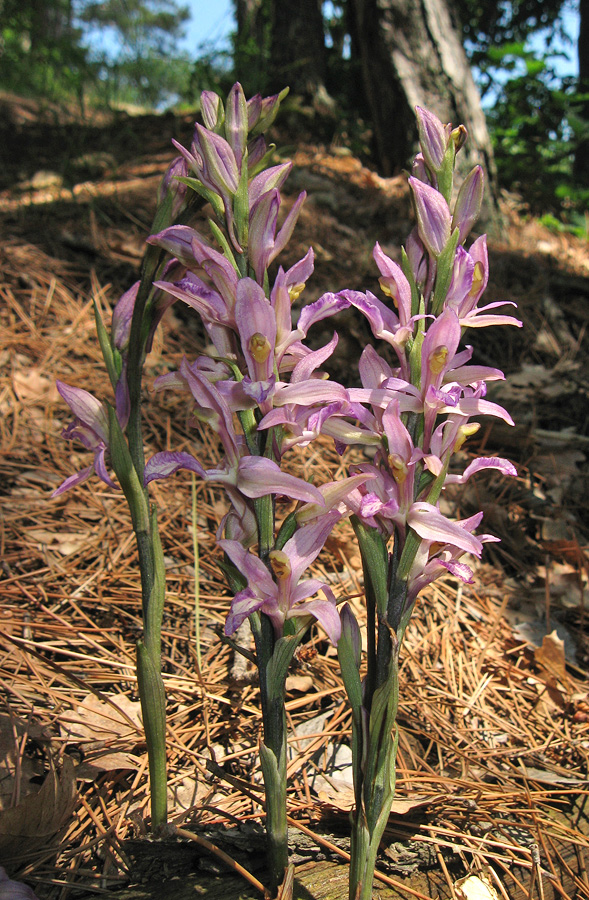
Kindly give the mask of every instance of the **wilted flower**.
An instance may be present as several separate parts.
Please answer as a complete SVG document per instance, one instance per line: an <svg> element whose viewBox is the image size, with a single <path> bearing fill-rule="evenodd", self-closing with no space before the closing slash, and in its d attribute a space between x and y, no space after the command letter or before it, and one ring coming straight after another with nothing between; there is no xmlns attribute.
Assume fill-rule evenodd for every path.
<svg viewBox="0 0 589 900"><path fill-rule="evenodd" d="M106 457L109 441L109 426L106 406L85 390L67 385L57 380L57 389L76 417L62 432L62 437L67 440L79 439L86 449L94 452L94 463L69 477L53 492L52 497L57 496L67 490L84 482L95 472L106 485L116 489L117 485L110 477L107 470Z"/></svg>

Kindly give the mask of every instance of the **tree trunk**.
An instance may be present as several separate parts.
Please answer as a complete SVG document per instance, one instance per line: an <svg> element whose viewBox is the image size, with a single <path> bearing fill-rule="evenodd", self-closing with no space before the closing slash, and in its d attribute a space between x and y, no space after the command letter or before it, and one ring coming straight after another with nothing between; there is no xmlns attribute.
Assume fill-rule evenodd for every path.
<svg viewBox="0 0 589 900"><path fill-rule="evenodd" d="M266 92L267 71L270 43L270 0L234 0L237 27L234 43L234 64L235 70L247 96Z"/></svg>
<svg viewBox="0 0 589 900"><path fill-rule="evenodd" d="M272 12L270 64L270 90L277 91L288 85L293 93L301 94L307 99L314 99L320 94L325 92L326 54L322 13L319 0L274 0Z"/></svg>
<svg viewBox="0 0 589 900"><path fill-rule="evenodd" d="M418 105L433 111L444 123L465 124L470 139L457 158L459 174L465 174L477 163L483 167L487 181L487 206L481 217L488 223L494 219L496 211L496 175L491 144L480 100L457 29L452 21L447 0L352 0L355 34L362 62L364 87L373 122L376 148L380 164L385 174L390 175L406 166L416 147L416 129L414 106Z"/></svg>
<svg viewBox="0 0 589 900"><path fill-rule="evenodd" d="M579 90L581 94L589 96L589 0L580 0L580 28L578 42L579 81ZM582 187L589 187L589 137L579 142L575 155L574 170L575 177ZM589 129L589 99L585 99L581 105L580 113L585 122L585 126Z"/></svg>

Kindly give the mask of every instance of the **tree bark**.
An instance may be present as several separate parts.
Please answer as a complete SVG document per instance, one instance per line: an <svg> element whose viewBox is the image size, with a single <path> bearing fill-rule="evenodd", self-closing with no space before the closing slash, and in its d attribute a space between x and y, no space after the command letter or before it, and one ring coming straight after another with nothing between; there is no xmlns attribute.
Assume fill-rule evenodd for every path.
<svg viewBox="0 0 589 900"><path fill-rule="evenodd" d="M234 66L247 96L258 92L262 93L266 92L267 69L270 41L270 0L235 0L234 4L235 8L237 28L234 45Z"/></svg>
<svg viewBox="0 0 589 900"><path fill-rule="evenodd" d="M270 90L275 93L288 84L292 92L303 95L306 99L313 99L321 92L325 92L326 53L321 5L319 0L274 0L272 7L270 65Z"/></svg>
<svg viewBox="0 0 589 900"><path fill-rule="evenodd" d="M416 133L414 106L418 105L431 110L445 123L465 124L470 139L457 158L459 175L467 173L477 163L483 167L487 180L487 208L483 210L483 219L493 220L496 210L496 176L492 148L480 99L457 29L451 18L447 0L352 0L355 34L362 62L364 87L373 122L376 148L381 167L386 175L391 175L406 166L415 149Z"/></svg>

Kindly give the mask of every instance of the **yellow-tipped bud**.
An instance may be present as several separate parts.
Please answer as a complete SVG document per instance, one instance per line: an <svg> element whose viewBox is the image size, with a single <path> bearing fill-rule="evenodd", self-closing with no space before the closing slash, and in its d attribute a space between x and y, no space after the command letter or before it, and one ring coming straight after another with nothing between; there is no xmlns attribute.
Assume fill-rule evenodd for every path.
<svg viewBox="0 0 589 900"><path fill-rule="evenodd" d="M398 485L402 485L406 480L408 473L408 467L404 460L397 454L390 454L388 457L388 461L391 473L395 481Z"/></svg>
<svg viewBox="0 0 589 900"><path fill-rule="evenodd" d="M459 451L467 439L478 432L480 428L480 423L471 423L471 424L460 426L454 446L454 452Z"/></svg>
<svg viewBox="0 0 589 900"><path fill-rule="evenodd" d="M428 362L430 370L432 374L438 374L443 371L447 363L449 351L446 346L443 345L436 348L430 355Z"/></svg>
<svg viewBox="0 0 589 900"><path fill-rule="evenodd" d="M290 560L287 554L279 550L272 550L269 555L270 563L273 572L279 580L290 576L292 570Z"/></svg>
<svg viewBox="0 0 589 900"><path fill-rule="evenodd" d="M250 338L249 345L249 350L254 360L258 363L262 364L266 362L271 350L271 345L267 338L262 333L256 333Z"/></svg>
<svg viewBox="0 0 589 900"><path fill-rule="evenodd" d="M301 284L291 285L288 289L288 291L291 302L295 302L305 289L306 285L305 283L299 283Z"/></svg>

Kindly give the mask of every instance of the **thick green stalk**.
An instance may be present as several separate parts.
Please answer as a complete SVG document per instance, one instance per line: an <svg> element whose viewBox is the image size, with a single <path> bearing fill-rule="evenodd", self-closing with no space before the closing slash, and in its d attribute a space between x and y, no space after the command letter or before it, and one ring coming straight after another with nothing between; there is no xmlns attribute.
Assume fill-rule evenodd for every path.
<svg viewBox="0 0 589 900"><path fill-rule="evenodd" d="M150 781L150 806L152 831L167 823L167 780L166 757L166 725L165 692L158 659L154 660L144 643L140 641L137 644L137 676L143 722L148 750L148 761Z"/></svg>
<svg viewBox="0 0 589 900"><path fill-rule="evenodd" d="M352 522L357 536L362 558L366 593L368 637L368 666L363 695L359 687L359 675L351 661L351 648L344 643L338 650L344 682L352 708L353 721L352 736L355 806L351 816L351 852L349 890L349 900L371 900L374 871L380 841L387 822L394 796L396 747L396 719L398 704L398 672L399 644L395 632L387 621L387 608L390 591L389 581L394 575L398 562L396 554L389 558L384 540L376 530L368 528L353 517Z"/></svg>
<svg viewBox="0 0 589 900"><path fill-rule="evenodd" d="M393 647L386 679L374 693L370 713L366 720L359 716L353 716L353 744L356 749L354 761L354 772L356 803L351 818L351 855L349 885L349 900L372 900L372 885L380 841L388 820L394 796L397 741L396 719L398 704L398 644L393 639ZM357 749L361 745L364 753L358 754Z"/></svg>
<svg viewBox="0 0 589 900"><path fill-rule="evenodd" d="M264 780L266 804L266 827L268 846L268 863L270 887L275 894L283 880L288 863L288 836L286 802L287 729L285 709L285 684L287 671L294 652L300 640L300 635L291 635L277 640L270 619L263 614L254 613L250 619L255 642L260 680L260 688L263 723L263 739L260 744L260 758Z"/></svg>

